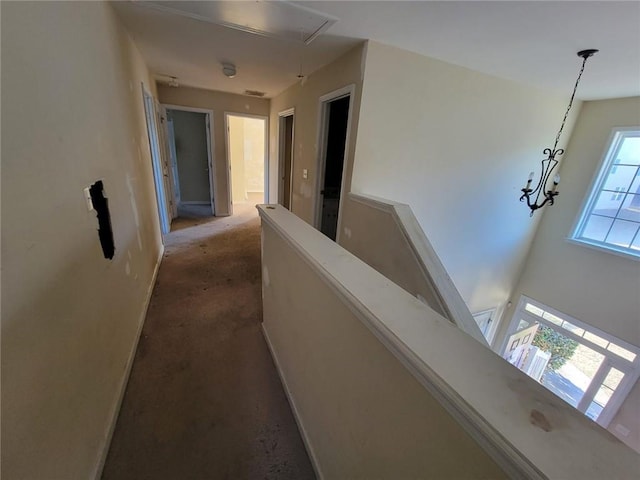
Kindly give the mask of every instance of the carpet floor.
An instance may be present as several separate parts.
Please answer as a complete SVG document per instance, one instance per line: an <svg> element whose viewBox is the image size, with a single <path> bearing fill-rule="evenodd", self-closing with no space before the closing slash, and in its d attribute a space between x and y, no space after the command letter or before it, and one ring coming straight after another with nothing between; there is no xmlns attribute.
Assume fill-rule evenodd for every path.
<svg viewBox="0 0 640 480"><path fill-rule="evenodd" d="M102 480L119 480L292 479L301 480L316 478L261 330L261 282L259 221L254 206L235 208L234 216L219 218L194 216L174 220L171 233L165 237L165 253L159 272L102 476Z"/></svg>

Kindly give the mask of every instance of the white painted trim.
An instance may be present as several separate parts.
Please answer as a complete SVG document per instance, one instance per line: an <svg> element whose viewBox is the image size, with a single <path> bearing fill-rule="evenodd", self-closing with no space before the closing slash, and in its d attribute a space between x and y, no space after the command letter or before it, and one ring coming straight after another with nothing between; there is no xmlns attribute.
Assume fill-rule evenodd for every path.
<svg viewBox="0 0 640 480"><path fill-rule="evenodd" d="M614 160L614 155L617 151L617 147L621 140L625 138L627 133L632 132L640 132L640 125L636 126L614 127L611 132L605 144L601 158L594 172L590 183L572 226L570 233L566 240L577 245L583 246L637 261L640 261L640 252L634 252L631 248L617 247L616 245L580 237L577 235L584 230L587 218L592 211L598 199L599 195L608 175L608 168Z"/></svg>
<svg viewBox="0 0 640 480"><path fill-rule="evenodd" d="M432 287L437 297L441 310L447 319L488 348L490 347L463 299L412 211L409 205L399 203L368 195L349 193L347 197L351 200L387 213L392 217L410 249L423 276Z"/></svg>
<svg viewBox="0 0 640 480"><path fill-rule="evenodd" d="M232 188L232 180L229 137L230 133L229 124L229 116L259 119L264 121L264 182L263 203L269 203L269 176L270 172L269 165L269 117L267 116L224 111L225 126L226 162L228 193L229 211L229 215L233 215Z"/></svg>
<svg viewBox="0 0 640 480"><path fill-rule="evenodd" d="M161 243L159 253L149 286L143 304L143 308L138 321L137 332L125 366L125 371L109 416L110 420L109 424L103 438L103 442L99 459L93 477L96 480L101 480L104 467L111 444L112 439L128 383L142 330L146 319L147 313L163 257L164 251L164 247Z"/></svg>
<svg viewBox="0 0 640 480"><path fill-rule="evenodd" d="M294 170L295 148L295 106L278 113L277 136L277 149L276 157L278 161L277 183L278 189L276 203L279 203L284 200L284 194L280 190L280 178L283 172L284 164L283 151L284 137L284 133L282 130L283 120L290 116L293 117L292 132L292 138L290 166L289 197L289 210L293 212L293 192ZM283 181L283 188L286 188Z"/></svg>
<svg viewBox="0 0 640 480"><path fill-rule="evenodd" d="M316 477L320 480L324 480L325 477L322 471L315 451L311 442L311 439L306 430L301 416L299 413L296 402L288 385L277 354L270 339L268 332L264 323L262 323L262 331L278 373L290 406L307 452L311 461Z"/></svg>
<svg viewBox="0 0 640 480"><path fill-rule="evenodd" d="M172 104L162 104L166 109L205 114L205 127L207 130L207 144L209 171L209 181L211 202L210 203L213 215L218 217L218 207L215 198L217 172L215 158L215 139L214 116L214 111L211 109L198 108ZM181 202L182 204L186 204L188 202ZM224 216L224 214L220 214L220 216Z"/></svg>
<svg viewBox="0 0 640 480"><path fill-rule="evenodd" d="M271 229L280 236L339 298L434 397L487 454L499 465L510 479L587 478L607 465L607 478L628 478L630 472L637 471L637 454L620 442L612 442L610 436L544 387L453 326L445 319L283 207L276 206L258 206L263 226ZM535 409L549 419L553 428L545 432L531 422L530 414Z"/></svg>
<svg viewBox="0 0 640 480"><path fill-rule="evenodd" d="M213 113L213 109L208 109L192 107L180 105L163 103L162 105L167 109L184 111L198 113Z"/></svg>
<svg viewBox="0 0 640 480"><path fill-rule="evenodd" d="M328 131L327 105L331 102L348 96L350 99L349 104L347 124L347 129L345 141L345 150L343 156L343 165L338 210L338 214L336 234L336 242L339 242L341 233L340 231L345 194L346 167L348 164L348 156L351 134L351 127L353 119L353 109L356 84L351 84L323 95L319 98L318 107L317 159L316 160L316 176L314 198L314 225L316 229L320 230L321 226L321 221L322 205L320 192L324 184L326 146Z"/></svg>

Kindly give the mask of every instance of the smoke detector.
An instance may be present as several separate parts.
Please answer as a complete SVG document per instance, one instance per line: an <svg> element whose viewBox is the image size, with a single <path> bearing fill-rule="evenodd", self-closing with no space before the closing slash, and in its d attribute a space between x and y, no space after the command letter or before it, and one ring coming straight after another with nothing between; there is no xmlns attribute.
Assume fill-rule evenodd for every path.
<svg viewBox="0 0 640 480"><path fill-rule="evenodd" d="M234 78L236 75L236 66L230 63L224 63L222 64L223 68L222 70L224 75L229 78Z"/></svg>

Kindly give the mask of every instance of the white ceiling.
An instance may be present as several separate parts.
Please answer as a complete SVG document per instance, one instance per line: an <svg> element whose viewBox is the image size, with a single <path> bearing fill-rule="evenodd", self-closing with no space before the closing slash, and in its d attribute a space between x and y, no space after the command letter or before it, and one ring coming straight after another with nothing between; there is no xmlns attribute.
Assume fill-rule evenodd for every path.
<svg viewBox="0 0 640 480"><path fill-rule="evenodd" d="M601 51L589 60L577 96L585 100L640 95L640 2L524 1L498 2L472 1L412 2L308 1L297 3L338 18L332 27L309 45L251 34L128 2L115 3L115 7L138 45L152 72L176 76L183 85L240 93L247 89L265 91L269 97L276 95L296 81L301 59L303 72L307 74L330 62L364 39L371 39L479 71L547 89L570 93L582 60L575 54L580 49L597 48ZM222 76L220 63L228 60L237 66L238 76L232 80Z"/></svg>

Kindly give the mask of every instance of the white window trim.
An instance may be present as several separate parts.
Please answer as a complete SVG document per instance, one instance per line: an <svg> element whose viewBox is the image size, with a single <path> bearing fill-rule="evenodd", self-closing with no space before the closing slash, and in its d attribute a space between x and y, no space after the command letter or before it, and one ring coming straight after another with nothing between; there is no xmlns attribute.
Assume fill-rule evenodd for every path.
<svg viewBox="0 0 640 480"><path fill-rule="evenodd" d="M609 366L622 371L625 375L622 381L599 416L596 422L605 428L609 425L640 376L640 348L599 329L521 294L520 299L512 317L500 350L500 356L504 354L509 337L516 332L517 325L521 317L525 317L532 322L534 321L559 331L567 337L577 341L605 356L604 360L593 378L589 387L584 393L583 400L599 388L598 380L600 384L604 379L604 372ZM576 326L587 330L636 354L634 361L630 362L619 357L602 347L574 334L570 331L556 325L543 318L525 310L527 302Z"/></svg>
<svg viewBox="0 0 640 480"><path fill-rule="evenodd" d="M609 168L613 159L613 153L617 151L617 148L613 149L612 147L620 142L627 132L636 132L640 131L640 126L631 126L627 127L614 127L605 145L604 151L581 206L579 213L574 223L570 236L565 239L571 243L595 249L599 251L613 254L638 261L640 261L640 251L635 251L629 248L622 247L618 247L612 244L579 237L579 232L583 229L587 219L591 212L601 190L601 187L608 174Z"/></svg>

